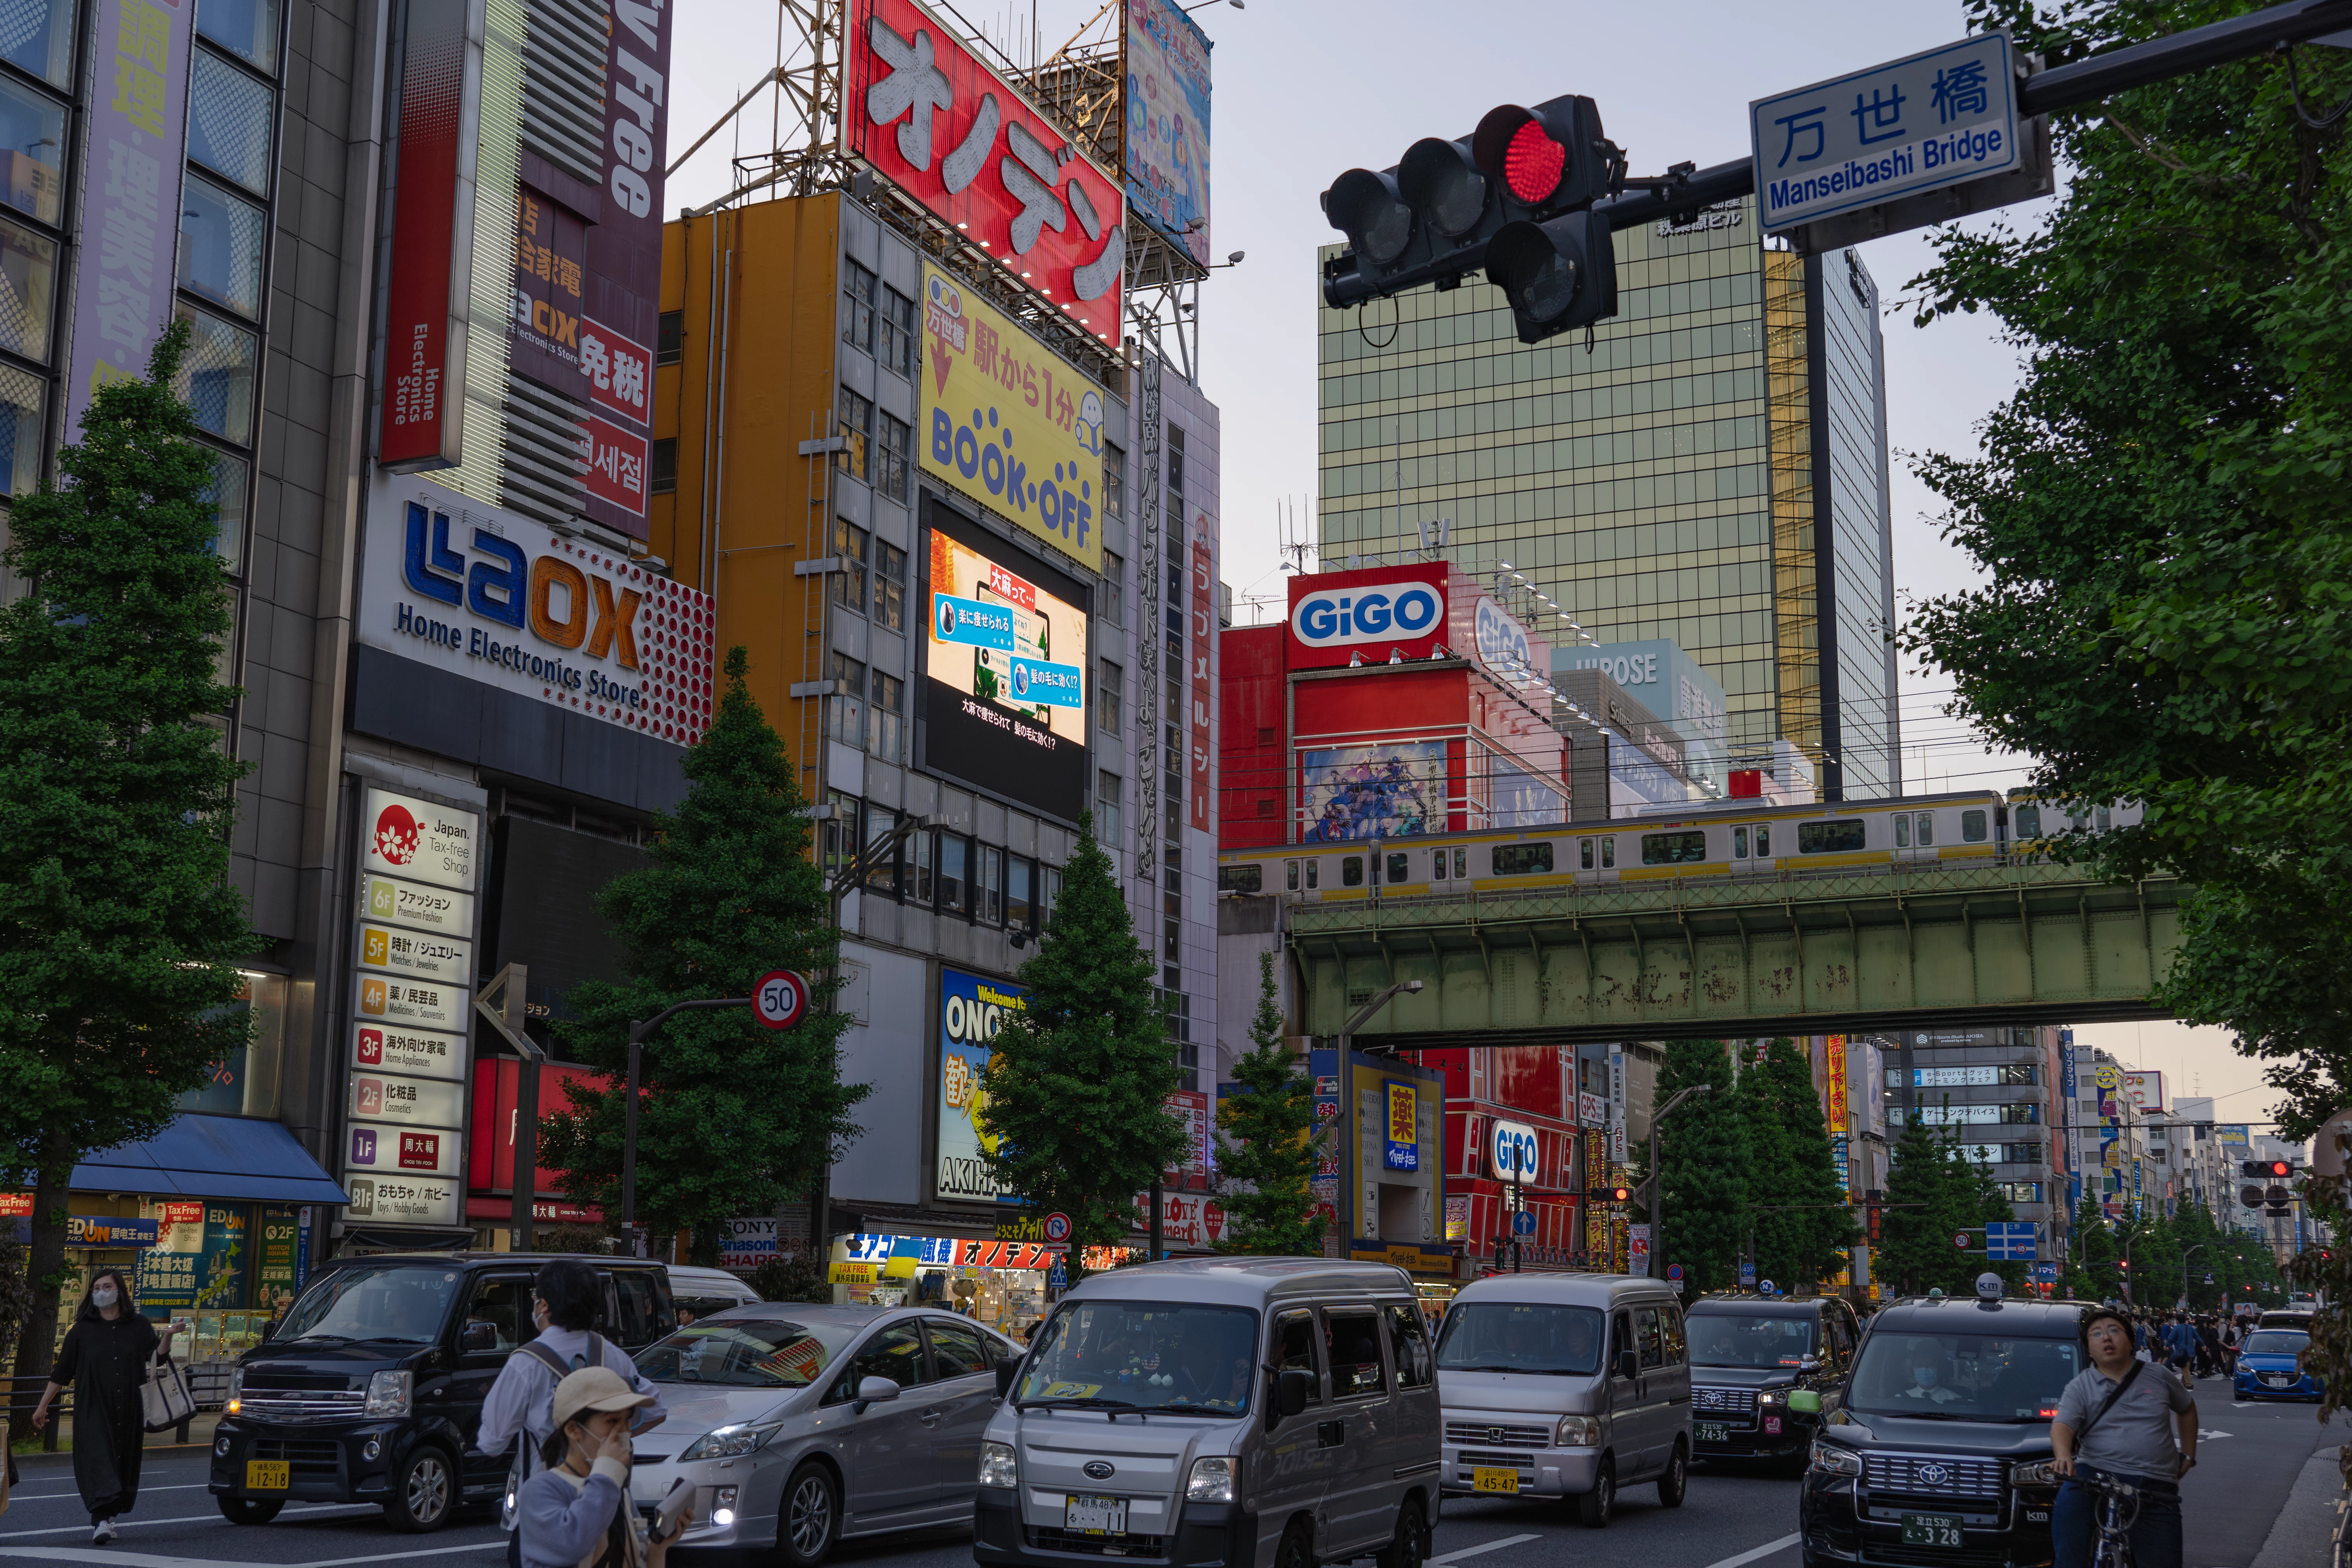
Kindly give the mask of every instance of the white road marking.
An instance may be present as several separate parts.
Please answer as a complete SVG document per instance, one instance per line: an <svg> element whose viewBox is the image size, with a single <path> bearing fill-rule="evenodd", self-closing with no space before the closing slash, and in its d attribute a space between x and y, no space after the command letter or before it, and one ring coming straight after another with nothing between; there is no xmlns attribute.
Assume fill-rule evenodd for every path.
<svg viewBox="0 0 2352 1568"><path fill-rule="evenodd" d="M31 1494L16 1491L12 1493L12 1501L25 1502L62 1499L79 1499L77 1490L45 1494ZM210 1483L188 1483L160 1486L142 1485L139 1494L143 1497L149 1493L182 1489L203 1489Z"/></svg>
<svg viewBox="0 0 2352 1568"><path fill-rule="evenodd" d="M1483 1542L1444 1554L1425 1559L1425 1568L1439 1568L1444 1565L1496 1550L1543 1539L1538 1533L1522 1533Z"/></svg>
<svg viewBox="0 0 2352 1568"><path fill-rule="evenodd" d="M91 1548L0 1548L0 1559L29 1558L47 1563L110 1564L121 1568L342 1568L346 1565L372 1563L468 1552L505 1552L503 1534L497 1540L467 1545L419 1549L412 1551L291 1563L266 1563L243 1561L169 1556Z"/></svg>
<svg viewBox="0 0 2352 1568"><path fill-rule="evenodd" d="M149 1525L209 1522L217 1524L226 1522L223 1516L216 1513L164 1519L118 1518L116 1523L122 1528ZM311 1517L338 1510L362 1509L372 1513L381 1511L374 1504L317 1504L289 1508L279 1517ZM0 1532L0 1541L19 1540L66 1533L87 1532L91 1526L84 1524L37 1530Z"/></svg>
<svg viewBox="0 0 2352 1568"><path fill-rule="evenodd" d="M1801 1538L1796 1533L1792 1533L1748 1551L1709 1564L1706 1568L1741 1568L1747 1564L1774 1554L1798 1543Z"/></svg>
<svg viewBox="0 0 2352 1568"><path fill-rule="evenodd" d="M2229 1438L2232 1434L2225 1431L2204 1429L2200 1428L2199 1434L2200 1439Z"/></svg>

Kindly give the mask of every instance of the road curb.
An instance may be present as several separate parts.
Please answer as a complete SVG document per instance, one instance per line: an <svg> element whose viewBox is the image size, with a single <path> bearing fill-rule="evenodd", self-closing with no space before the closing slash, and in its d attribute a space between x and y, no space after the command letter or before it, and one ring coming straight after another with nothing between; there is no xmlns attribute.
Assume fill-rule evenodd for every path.
<svg viewBox="0 0 2352 1568"><path fill-rule="evenodd" d="M2313 1568L2330 1560L2337 1500L2344 1490L2336 1446L2315 1450L2302 1468L2277 1519L2252 1563L2251 1568Z"/></svg>

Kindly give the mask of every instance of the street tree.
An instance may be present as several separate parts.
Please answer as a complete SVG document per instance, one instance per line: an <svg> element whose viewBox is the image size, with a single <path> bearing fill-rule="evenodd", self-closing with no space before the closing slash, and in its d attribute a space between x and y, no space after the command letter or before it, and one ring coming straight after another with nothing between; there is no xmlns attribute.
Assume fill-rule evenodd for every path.
<svg viewBox="0 0 2352 1568"><path fill-rule="evenodd" d="M233 631L228 577L217 551L216 457L194 439L194 416L175 390L190 329L182 321L161 336L145 377L103 386L58 458L60 482L14 500L3 561L25 591L0 611L0 1179L33 1184L30 1270L36 1300L16 1347L19 1374L46 1372L65 1268L68 1181L79 1154L155 1136L173 1117L178 1100L250 1038L238 963L261 946L228 871L236 783L250 768L232 755L222 720L238 693L220 680L221 651Z"/></svg>
<svg viewBox="0 0 2352 1568"><path fill-rule="evenodd" d="M1305 1062L1284 1037L1273 952L1260 953L1260 995L1249 1035L1254 1047L1233 1065L1236 1092L1221 1099L1218 1110L1217 1163L1227 1225L1216 1249L1226 1253L1322 1256L1328 1224L1318 1213L1313 1184L1323 1152L1316 1133L1314 1088Z"/></svg>
<svg viewBox="0 0 2352 1568"><path fill-rule="evenodd" d="M1815 1284L1844 1266L1844 1254L1861 1237L1837 1170L1831 1139L1805 1052L1785 1036L1755 1051L1740 1076L1741 1098L1747 1108L1759 1275L1775 1279Z"/></svg>
<svg viewBox="0 0 2352 1568"><path fill-rule="evenodd" d="M858 1129L851 1115L871 1087L842 1082L838 1041L852 1019L827 1006L839 940L822 874L810 855L814 823L789 756L747 687L748 654L738 646L724 659L724 689L709 729L680 759L688 788L674 814L658 814L646 866L615 878L596 897L597 909L627 951L619 976L590 978L571 988L558 1036L605 1080L566 1082L567 1107L542 1120L541 1158L575 1199L619 1213L628 1026L681 1000L747 995L759 974L781 967L810 977L814 994L800 1022L782 1031L763 1027L746 1005L676 1014L643 1044L635 1189L639 1219L657 1236L686 1230L695 1262L715 1263L726 1220L803 1197Z"/></svg>
<svg viewBox="0 0 2352 1568"><path fill-rule="evenodd" d="M1090 816L1082 816L1079 834L1046 930L1017 978L1028 990L1024 1006L996 1035L986 1075L987 1121L998 1144L982 1155L1003 1191L1020 1194L1033 1213L1065 1212L1072 1220L1074 1247L1120 1244L1139 1219L1134 1198L1181 1160L1187 1134L1164 1104L1179 1082L1176 1055L1154 987L1155 966L1139 943L1109 858L1093 837Z"/></svg>
<svg viewBox="0 0 2352 1568"><path fill-rule="evenodd" d="M1685 1100L1661 1124L1659 1189L1665 1219L1669 1254L1662 1263L1684 1265L1691 1296L1738 1284L1751 1178L1747 1112L1736 1092L1730 1058L1722 1040L1680 1040L1668 1043L1654 1092L1654 1105L1664 1105L1684 1089L1704 1084L1711 1090Z"/></svg>
<svg viewBox="0 0 2352 1568"><path fill-rule="evenodd" d="M2122 1271L2116 1267L2121 1255L2097 1195L2085 1191L2074 1223L2074 1246L2068 1278L2076 1294L2087 1299L2105 1300L2121 1296Z"/></svg>
<svg viewBox="0 0 2352 1568"><path fill-rule="evenodd" d="M2004 219L1937 231L1937 264L1912 285L1918 320L1986 312L2021 357L2021 385L1984 420L1977 454L1924 456L1916 472L1947 504L1945 532L1980 569L1980 584L1918 605L1901 638L1954 681L1953 711L1997 746L2040 759L2031 780L2051 852L2119 878L2172 871L2194 882L2161 1000L2184 1020L2226 1026L2283 1094L2282 1131L2302 1136L2352 1095L2352 489L2346 483L2352 416L2352 117L2326 118L2352 90L2352 53L2303 45L2114 95L2051 118L2054 156L2070 171L2066 195L2022 226ZM2237 9L2203 0L1970 0L1972 28L2000 29L2053 66L2210 21ZM2144 802L2146 823L2100 834L2096 807Z"/></svg>
<svg viewBox="0 0 2352 1568"><path fill-rule="evenodd" d="M1951 1138L1936 1131L1916 1111L1906 1120L1891 1152L1882 1229L1884 1242L1876 1256L1877 1270L1912 1294L1937 1288L1951 1293L1969 1287L1983 1267L1981 1249L1968 1251L1955 1245L1955 1237L1984 1224L1984 1204L1976 1174Z"/></svg>

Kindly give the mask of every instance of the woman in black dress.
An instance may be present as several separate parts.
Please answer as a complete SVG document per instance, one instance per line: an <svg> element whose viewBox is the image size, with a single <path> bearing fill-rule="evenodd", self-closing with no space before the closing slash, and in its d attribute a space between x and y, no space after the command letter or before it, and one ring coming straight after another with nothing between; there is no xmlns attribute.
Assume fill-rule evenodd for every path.
<svg viewBox="0 0 2352 1568"><path fill-rule="evenodd" d="M145 1435L141 1394L148 1362L179 1330L176 1322L160 1331L134 1309L130 1285L120 1269L101 1268L92 1276L89 1290L67 1334L47 1384L30 1419L37 1431L47 1424L50 1405L68 1382L74 1386L75 1427L72 1447L76 1484L92 1521L94 1544L106 1544L116 1537L115 1516L130 1510L135 1503Z"/></svg>

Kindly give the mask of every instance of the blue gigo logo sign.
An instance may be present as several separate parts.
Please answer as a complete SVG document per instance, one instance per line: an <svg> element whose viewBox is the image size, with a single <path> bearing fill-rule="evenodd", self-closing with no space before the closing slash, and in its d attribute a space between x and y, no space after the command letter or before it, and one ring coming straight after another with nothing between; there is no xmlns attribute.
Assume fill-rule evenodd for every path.
<svg viewBox="0 0 2352 1568"><path fill-rule="evenodd" d="M1495 600L1482 596L1477 602L1474 616L1474 633L1476 649L1483 661L1519 668L1532 665L1531 645L1525 630L1517 618Z"/></svg>
<svg viewBox="0 0 2352 1568"><path fill-rule="evenodd" d="M1539 1145L1536 1130L1528 1124L1498 1120L1492 1124L1488 1138L1489 1166L1496 1179L1508 1181L1529 1180L1537 1175L1539 1166Z"/></svg>
<svg viewBox="0 0 2352 1568"><path fill-rule="evenodd" d="M1306 647L1325 647L1387 638L1419 638L1433 634L1444 614L1443 596L1433 584L1411 580L1390 584L1369 584L1320 590L1302 597L1293 608L1291 622L1294 634Z"/></svg>

